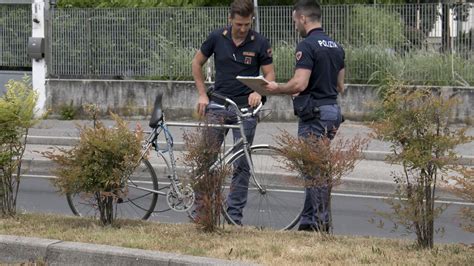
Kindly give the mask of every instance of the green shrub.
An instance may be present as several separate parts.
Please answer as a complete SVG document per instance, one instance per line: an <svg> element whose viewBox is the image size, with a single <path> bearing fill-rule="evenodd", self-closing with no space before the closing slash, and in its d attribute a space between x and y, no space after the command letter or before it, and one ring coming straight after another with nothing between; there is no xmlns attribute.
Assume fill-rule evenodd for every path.
<svg viewBox="0 0 474 266"><path fill-rule="evenodd" d="M362 150L367 147L368 139L357 136L352 139L347 139L337 138L332 141L326 136L320 137L313 135L303 138L293 136L286 131L282 131L280 135L275 136L276 146L281 154L286 160L282 163L287 170L299 172L299 176L311 176L313 179L295 180L295 182L305 187L315 187L326 185L328 186L328 200L329 223L327 228L320 228L324 231L331 232L333 227L331 205L331 196L332 188L340 184L343 176L351 172L354 168L357 161L361 159L362 155ZM319 216L320 210L316 210L316 215Z"/></svg>
<svg viewBox="0 0 474 266"><path fill-rule="evenodd" d="M61 117L62 120L72 120L75 118L77 109L74 107L72 99L69 104L64 104L59 107L59 113Z"/></svg>
<svg viewBox="0 0 474 266"><path fill-rule="evenodd" d="M80 126L80 142L70 150L66 149L58 148L59 153L51 151L41 153L46 157L57 163L60 166L53 171L58 178L54 180L54 184L62 194L70 193L72 194L81 193L93 199L94 207L98 209L101 222L105 225L111 224L115 218L114 213L114 204L119 200L127 195L127 188L124 176L132 172L140 158L141 154L141 148L142 132L130 132L128 124L115 114L110 114L116 123L115 127L110 128L106 126L101 122L94 119L98 117L93 114L94 120L94 127Z"/></svg>
<svg viewBox="0 0 474 266"><path fill-rule="evenodd" d="M474 58L467 59L457 55L451 55L430 51L426 51L418 50L402 55L398 53L393 49L380 46L375 46L357 47L349 46L345 48L346 83L379 84L385 80L388 75L409 84L417 84L443 86L448 85L470 85L474 84ZM284 43L275 45L273 49L273 55L276 77L279 82L284 82L288 80L293 76L295 60L294 58L295 46Z"/></svg>
<svg viewBox="0 0 474 266"><path fill-rule="evenodd" d="M93 7L98 8L124 7L129 7L133 8L142 7L152 7L156 6L159 2L155 0L142 0L138 1L128 0L98 0L100 1L94 0L58 0L58 7L67 8L72 8L70 7L79 8L89 8Z"/></svg>
<svg viewBox="0 0 474 266"><path fill-rule="evenodd" d="M459 85L464 86L474 83L474 60L465 59L455 55L451 55L435 52L419 51L408 53L403 56L397 55L386 55L385 60L381 54L365 61L378 61L380 65L375 65L371 68L366 67L367 71L362 71L362 66L355 68L359 71L354 75L362 78L371 72L369 83L378 83L382 82L389 76L408 84L418 85L419 84L437 86ZM352 51L348 64L360 62ZM378 53L375 49L366 53L373 53L367 57L373 56ZM351 67L348 68L349 78L353 82L352 76Z"/></svg>
<svg viewBox="0 0 474 266"><path fill-rule="evenodd" d="M221 164L212 169L211 168L214 162L222 155L219 143L215 140L209 132L213 130L205 120L205 126L198 128L193 132L185 132L183 139L185 143L184 164L190 169L189 174L189 179L192 180L192 184L196 197L196 205L195 214L193 218L198 228L206 232L215 232L222 223L221 219L222 209L222 205L225 199L222 190L224 181L226 177L231 175L231 169L229 165Z"/></svg>
<svg viewBox="0 0 474 266"><path fill-rule="evenodd" d="M434 52L428 52L418 51L406 55L403 59L405 68L403 78L417 84L423 83L426 85L447 85L455 83L453 77L451 69L451 56L446 54L442 54ZM452 59L456 61L456 58Z"/></svg>
<svg viewBox="0 0 474 266"><path fill-rule="evenodd" d="M275 70L276 78L279 81L284 82L288 80L292 77L294 72L295 58L295 46L283 43L273 47L273 62L275 66Z"/></svg>
<svg viewBox="0 0 474 266"><path fill-rule="evenodd" d="M7 215L14 215L16 212L16 202L20 183L21 171L21 161L26 148L26 140L29 128L35 124L38 120L34 118L34 110L37 100L37 93L33 91L30 83L27 78L22 81L16 81L10 80L6 85L6 92L0 99L0 216Z"/></svg>
<svg viewBox="0 0 474 266"><path fill-rule="evenodd" d="M398 45L405 42L404 30L404 26L398 13L393 13L383 9L371 6L364 6L360 5L355 7L352 12L352 22L350 25L350 32L354 33L358 33L349 38L349 44L356 47L377 46L392 48L398 47Z"/></svg>
<svg viewBox="0 0 474 266"><path fill-rule="evenodd" d="M361 48L349 47L345 49L346 55L345 63L346 69L346 82L351 83L375 83L379 82L379 78L373 78L372 76L376 71L385 70L392 72L392 69L396 66L395 62L399 59L392 50L379 46L366 46L368 47Z"/></svg>

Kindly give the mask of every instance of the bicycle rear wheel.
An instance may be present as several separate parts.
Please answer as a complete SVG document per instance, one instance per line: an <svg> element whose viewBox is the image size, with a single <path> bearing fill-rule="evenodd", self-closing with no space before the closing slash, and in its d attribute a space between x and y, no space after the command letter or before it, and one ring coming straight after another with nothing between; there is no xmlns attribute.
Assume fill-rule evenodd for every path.
<svg viewBox="0 0 474 266"><path fill-rule="evenodd" d="M280 154L276 148L268 145L254 145L249 150L255 173L255 178L250 177L249 185L246 204L243 210L243 216L240 221L235 218L235 210L229 209L226 202L223 209L224 216L229 223L248 225L263 229L288 230L292 228L298 223L303 207L304 199L305 195L303 186L300 184L297 173L288 171L284 167L285 158ZM229 192L233 191L234 197L238 193L241 188L237 185L232 183L232 178L227 178L224 190L226 201L229 201ZM243 150L233 155L227 164L235 171L240 160L246 160L245 154ZM246 189L242 187L244 195Z"/></svg>
<svg viewBox="0 0 474 266"><path fill-rule="evenodd" d="M152 166L148 160L142 159L134 171L127 179L122 191L126 191L126 196L118 199L114 203L115 218L138 219L147 220L154 210L158 199L158 194L148 190L158 191L158 180ZM74 194L67 194L67 200L70 208L75 215L80 216L99 216L96 199L92 195L84 193L78 193Z"/></svg>

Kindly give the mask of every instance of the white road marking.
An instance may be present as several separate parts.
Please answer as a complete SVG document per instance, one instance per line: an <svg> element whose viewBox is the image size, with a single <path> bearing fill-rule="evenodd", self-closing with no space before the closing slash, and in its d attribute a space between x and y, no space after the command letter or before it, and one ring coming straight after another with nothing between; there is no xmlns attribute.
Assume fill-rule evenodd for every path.
<svg viewBox="0 0 474 266"><path fill-rule="evenodd" d="M393 198L388 196L366 195L346 193L339 193L333 192L331 196L342 197L362 198L373 199L388 199ZM446 204L451 204L465 206L474 206L474 202L464 202L456 201L440 200L436 200L435 203ZM29 178L54 179L58 178L57 177L49 175L22 175L22 177ZM301 194L305 192L300 190L278 189L270 189L269 191L285 193L299 193ZM168 182L159 182L159 185L163 185L167 186L171 184ZM150 183L152 182L146 181L140 181L136 183Z"/></svg>

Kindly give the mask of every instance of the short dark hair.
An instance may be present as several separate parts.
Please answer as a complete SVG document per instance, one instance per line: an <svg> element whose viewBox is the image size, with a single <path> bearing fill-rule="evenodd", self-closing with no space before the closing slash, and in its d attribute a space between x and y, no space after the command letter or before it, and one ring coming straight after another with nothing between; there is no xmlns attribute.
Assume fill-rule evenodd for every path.
<svg viewBox="0 0 474 266"><path fill-rule="evenodd" d="M312 21L316 21L320 22L321 20L321 7L319 3L315 0L297 0L294 5L293 10L299 14L301 14L307 17Z"/></svg>
<svg viewBox="0 0 474 266"><path fill-rule="evenodd" d="M234 18L236 14L240 16L245 17L253 16L254 14L254 6L252 1L250 0L234 0L231 5L230 8L230 18Z"/></svg>

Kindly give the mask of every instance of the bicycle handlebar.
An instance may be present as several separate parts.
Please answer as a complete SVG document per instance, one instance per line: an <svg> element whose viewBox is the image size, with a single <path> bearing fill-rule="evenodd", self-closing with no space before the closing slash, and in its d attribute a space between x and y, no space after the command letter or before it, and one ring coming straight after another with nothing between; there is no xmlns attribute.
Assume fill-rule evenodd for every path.
<svg viewBox="0 0 474 266"><path fill-rule="evenodd" d="M208 93L208 95L223 100L228 104L225 105L229 104L234 107L238 116L243 118L246 117L254 116L260 111L263 106L263 104L261 101L257 107L253 108L252 112L248 112L252 109L250 108L239 108L237 104L232 100L229 98L216 93L211 89Z"/></svg>

